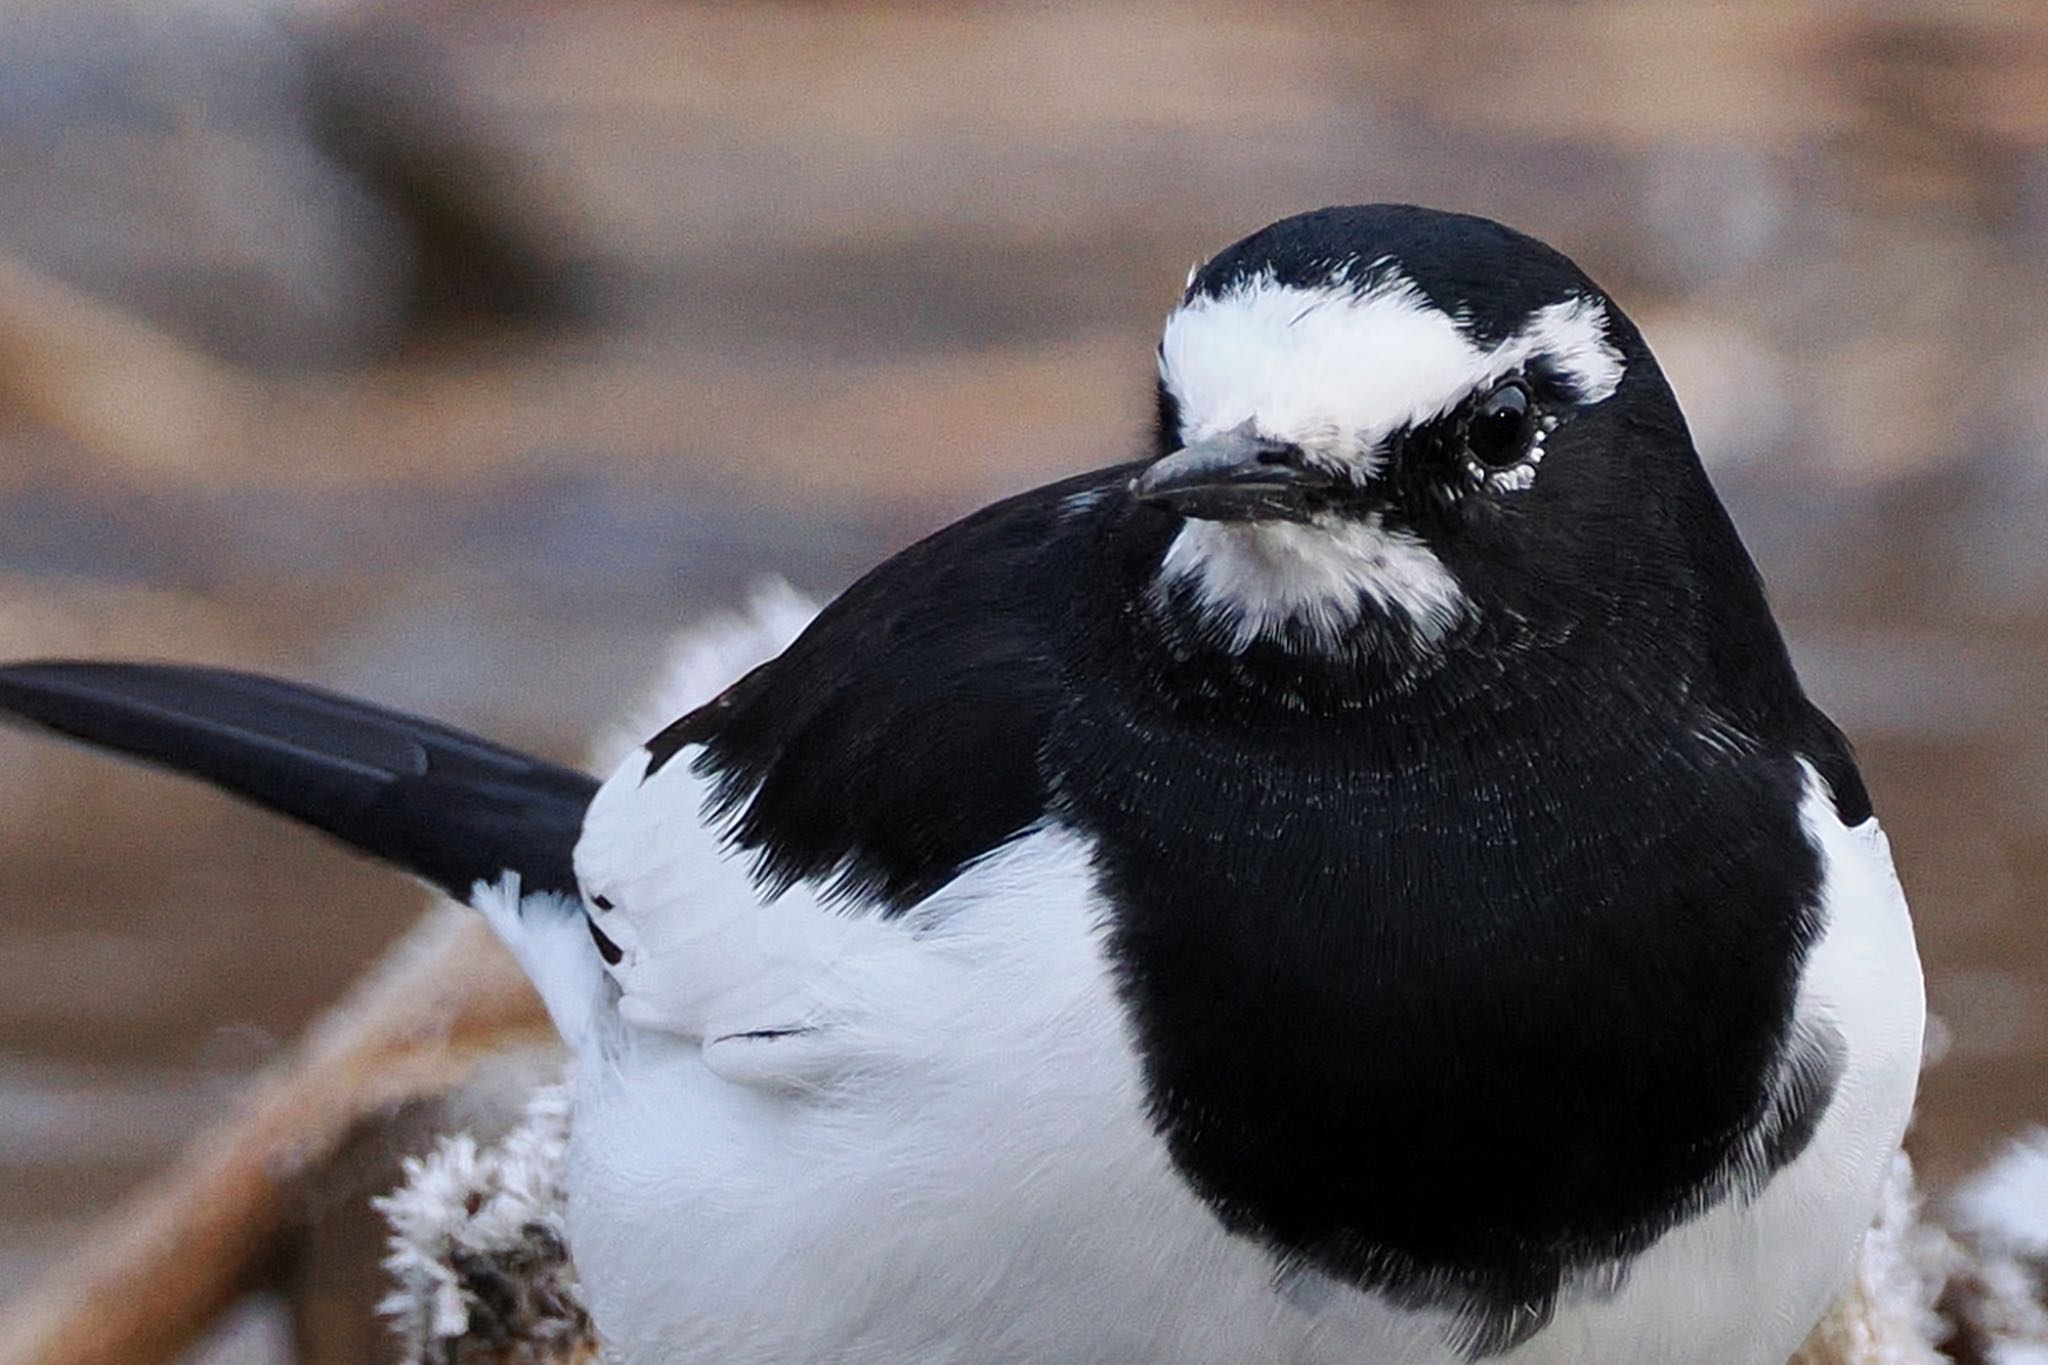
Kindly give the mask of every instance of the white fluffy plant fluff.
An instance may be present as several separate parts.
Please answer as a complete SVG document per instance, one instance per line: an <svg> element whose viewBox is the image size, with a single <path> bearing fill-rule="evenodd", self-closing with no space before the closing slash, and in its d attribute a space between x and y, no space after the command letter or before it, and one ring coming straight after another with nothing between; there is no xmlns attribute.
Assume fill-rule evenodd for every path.
<svg viewBox="0 0 2048 1365"><path fill-rule="evenodd" d="M1978 1347L1987 1365L2048 1365L2048 1129L2034 1128L2017 1140L1987 1166L1959 1188L1949 1205L1949 1223L1974 1254L1961 1273L1956 1314L1963 1333Z"/></svg>
<svg viewBox="0 0 2048 1365"><path fill-rule="evenodd" d="M428 1156L406 1160L402 1187L375 1203L392 1228L385 1266L395 1284L381 1306L415 1365L587 1365L602 1358L564 1242L564 1185L570 1115L566 1090L551 1085L534 1094L520 1123L496 1145L481 1147L467 1134L444 1137ZM2048 1313L2043 1306L2044 1277L2048 1277L2048 1131L2035 1130L1957 1191L1947 1227L1924 1216L1906 1156L1894 1160L1880 1213L1843 1294L1793 1365L1937 1365L1950 1359L1937 1345L1961 1340L1984 1365L2048 1365ZM817 605L779 581L758 586L742 609L713 618L679 638L645 700L593 747L602 771L683 712L701 704L759 660L780 652L816 614Z"/></svg>
<svg viewBox="0 0 2048 1365"><path fill-rule="evenodd" d="M1948 1333L1935 1308L1961 1257L1958 1247L1940 1228L1923 1221L1921 1202L1908 1157L1898 1152L1888 1171L1877 1218L1864 1240L1849 1281L1793 1365L1937 1365L1946 1360L1934 1347Z"/></svg>
<svg viewBox="0 0 2048 1365"><path fill-rule="evenodd" d="M373 1203L391 1227L384 1267L395 1285L379 1306L415 1363L440 1365L485 1360L521 1365L597 1360L595 1339L566 1248L563 1225L569 1105L565 1089L550 1085L534 1093L519 1124L498 1143L484 1150L468 1133L443 1137L427 1157L406 1159L401 1188Z"/></svg>

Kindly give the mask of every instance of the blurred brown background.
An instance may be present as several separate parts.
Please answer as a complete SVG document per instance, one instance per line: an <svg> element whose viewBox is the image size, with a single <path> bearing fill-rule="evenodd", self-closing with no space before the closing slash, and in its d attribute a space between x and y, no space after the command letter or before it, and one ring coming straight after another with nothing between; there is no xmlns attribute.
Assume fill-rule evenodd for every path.
<svg viewBox="0 0 2048 1365"><path fill-rule="evenodd" d="M2034 3L1388 3L1316 6L561 3L18 2L0 14L0 656L76 653L210 660L278 672L429 713L564 758L636 688L669 632L772 572L827 593L880 555L993 496L1132 452L1148 410L1152 336L1191 262L1277 215L1328 202L1403 198L1494 215L1560 244L1623 301L1656 346L1777 599L1810 686L1857 740L1918 914L1940 1028L1913 1149L1938 1185L2048 1106L2048 529L2048 8ZM203 792L13 734L0 734L0 1296L16 1288L169 1153L417 913L405 884ZM213 1358L282 1358L260 1324Z"/></svg>

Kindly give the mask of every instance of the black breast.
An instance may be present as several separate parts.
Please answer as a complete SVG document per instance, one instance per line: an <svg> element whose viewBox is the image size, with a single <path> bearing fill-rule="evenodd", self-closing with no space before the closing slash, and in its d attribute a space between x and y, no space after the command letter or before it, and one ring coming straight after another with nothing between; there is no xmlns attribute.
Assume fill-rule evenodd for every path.
<svg viewBox="0 0 2048 1365"><path fill-rule="evenodd" d="M1798 819L1800 771L1786 752L1736 756L1645 734L1581 690L1525 694L1515 711L1471 715L1320 717L1265 727L1255 744L1143 700L1067 713L1053 751L1093 779L1070 784L1073 819L1097 837L1125 994L1136 1020L1156 1118L1180 1167L1232 1227L1341 1279L1461 1312L1475 1354L1506 1348L1543 1325L1562 1290L1609 1267L1799 1148L1828 1099L1831 1074L1789 1096L1780 1093L1798 968L1812 933L1819 866ZM1767 1131L1792 1135L1766 1153L1756 1145Z"/></svg>

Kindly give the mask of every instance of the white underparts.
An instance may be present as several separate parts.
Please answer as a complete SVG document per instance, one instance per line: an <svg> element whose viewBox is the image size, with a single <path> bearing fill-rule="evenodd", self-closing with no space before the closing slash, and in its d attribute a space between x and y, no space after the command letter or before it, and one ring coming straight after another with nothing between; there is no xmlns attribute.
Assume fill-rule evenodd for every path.
<svg viewBox="0 0 2048 1365"><path fill-rule="evenodd" d="M1190 520L1169 548L1161 567L1161 585L1191 584L1199 606L1230 633L1232 647L1240 649L1297 621L1326 645L1350 634L1369 609L1397 617L1423 644L1437 640L1463 620L1469 604L1454 576L1425 544L1411 534L1383 527L1376 517L1333 519L1314 522L1226 523Z"/></svg>

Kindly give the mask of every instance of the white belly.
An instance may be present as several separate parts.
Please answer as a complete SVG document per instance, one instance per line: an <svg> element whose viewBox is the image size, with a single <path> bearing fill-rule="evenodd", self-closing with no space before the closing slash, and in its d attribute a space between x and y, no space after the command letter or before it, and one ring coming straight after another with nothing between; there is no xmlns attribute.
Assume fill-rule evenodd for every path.
<svg viewBox="0 0 2048 1365"><path fill-rule="evenodd" d="M1104 961L1084 845L1070 834L1044 834L1022 842L949 887L955 913L894 925L847 960L848 1013L775 1085L773 1058L744 1085L714 1071L697 1041L638 1031L582 1066L572 1155L570 1237L600 1329L623 1362L982 1362L1023 1361L1300 1362L1304 1365L1453 1365L1442 1321L1324 1281L1278 1286L1271 1256L1223 1230L1179 1180L1144 1116L1140 1075ZM1635 1261L1617 1293L1567 1304L1550 1327L1502 1359L1516 1365L1781 1365L1842 1282L1909 1112L1920 1047L1919 975L1905 909L1876 825L1844 831L1817 797L1808 817L1827 859L1828 921L1802 981L1799 1008L1831 1019L1846 1043L1846 1071L1809 1147L1750 1201L1732 1201L1673 1231ZM892 982L892 999L862 983Z"/></svg>

